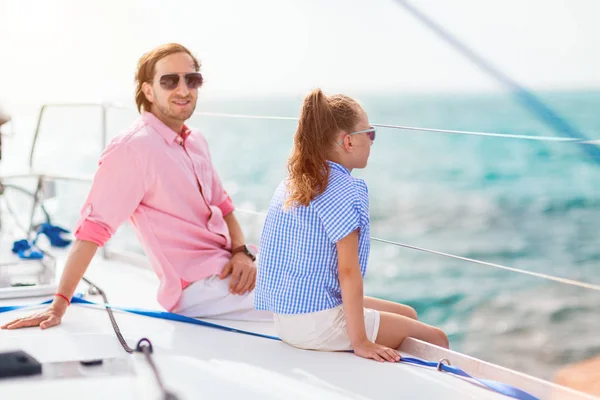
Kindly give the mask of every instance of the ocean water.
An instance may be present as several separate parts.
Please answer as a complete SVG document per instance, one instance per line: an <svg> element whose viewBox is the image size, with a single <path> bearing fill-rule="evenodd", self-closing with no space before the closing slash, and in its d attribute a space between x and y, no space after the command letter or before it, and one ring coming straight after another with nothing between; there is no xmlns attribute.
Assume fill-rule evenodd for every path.
<svg viewBox="0 0 600 400"><path fill-rule="evenodd" d="M589 159L578 145L397 130L380 128L366 169L354 173L365 180L370 189L372 236L508 266L600 284L600 165ZM560 367L600 354L600 293L528 276L373 241L365 293L414 306L423 321L443 328L449 335L452 349L549 380ZM296 123L291 121L194 116L189 124L202 130L209 141L214 162L229 193L240 210L238 214L249 240L258 243L263 217L242 211L264 212L275 186L284 178ZM436 128L549 136L557 134L504 94L405 95L407 94L357 94L372 122ZM100 112L94 108L50 109L45 116L34 164L37 169L59 173L93 174L100 151ZM600 92L548 92L539 95L590 138L600 139ZM302 98L291 96L199 101L198 111L298 117ZM57 185L60 197L49 202L48 207L62 226L73 226L89 186L62 182ZM24 163L31 140L34 110L23 111L15 122L16 135L6 141L3 168L8 171ZM106 118L109 137L117 134L136 118L134 110L110 109ZM118 246L141 251L127 226L118 232ZM27 199L13 193L17 207L27 208Z"/></svg>

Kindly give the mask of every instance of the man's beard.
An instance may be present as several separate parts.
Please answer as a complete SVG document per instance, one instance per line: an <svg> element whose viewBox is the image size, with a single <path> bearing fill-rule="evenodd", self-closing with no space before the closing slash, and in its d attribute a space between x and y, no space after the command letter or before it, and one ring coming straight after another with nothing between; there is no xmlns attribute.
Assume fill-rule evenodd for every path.
<svg viewBox="0 0 600 400"><path fill-rule="evenodd" d="M191 107L189 111L177 113L169 107L173 104L169 102L167 106L160 104L159 107L160 112L165 116L171 119L183 121L187 120L192 116L197 104L190 99L190 103ZM176 107L178 106L173 106Z"/></svg>

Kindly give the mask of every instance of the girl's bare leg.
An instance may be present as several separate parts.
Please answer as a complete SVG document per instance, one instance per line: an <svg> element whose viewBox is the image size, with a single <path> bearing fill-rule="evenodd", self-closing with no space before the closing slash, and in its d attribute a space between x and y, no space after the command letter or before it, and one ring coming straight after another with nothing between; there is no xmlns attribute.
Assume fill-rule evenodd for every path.
<svg viewBox="0 0 600 400"><path fill-rule="evenodd" d="M398 303L390 301L380 299L372 297L364 296L364 307L395 314L402 315L409 318L416 320L418 319L416 311L412 307Z"/></svg>
<svg viewBox="0 0 600 400"><path fill-rule="evenodd" d="M402 342L406 337L410 337L421 340L445 348L449 348L449 342L445 333L440 329L408 317L384 311L380 311L380 325L376 340L376 343L395 349L399 348Z"/></svg>

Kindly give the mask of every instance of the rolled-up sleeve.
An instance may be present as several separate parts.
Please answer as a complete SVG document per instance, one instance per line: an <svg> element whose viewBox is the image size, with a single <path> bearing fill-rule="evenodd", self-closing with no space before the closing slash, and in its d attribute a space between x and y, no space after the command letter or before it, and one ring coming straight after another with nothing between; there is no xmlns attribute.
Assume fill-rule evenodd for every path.
<svg viewBox="0 0 600 400"><path fill-rule="evenodd" d="M230 197L227 193L222 186L215 188L215 183L218 179L218 177L215 170L214 174L216 175L213 178L213 197L216 201L213 203L221 209L223 216L227 215L234 211L235 208L233 202ZM218 184L220 185L220 180Z"/></svg>
<svg viewBox="0 0 600 400"><path fill-rule="evenodd" d="M119 141L110 144L100 157L99 166L94 178L90 191L81 211L81 216L75 228L75 238L93 242L100 246L104 245L116 231L121 224L131 217L143 198L146 191L147 174L138 154L128 143Z"/></svg>

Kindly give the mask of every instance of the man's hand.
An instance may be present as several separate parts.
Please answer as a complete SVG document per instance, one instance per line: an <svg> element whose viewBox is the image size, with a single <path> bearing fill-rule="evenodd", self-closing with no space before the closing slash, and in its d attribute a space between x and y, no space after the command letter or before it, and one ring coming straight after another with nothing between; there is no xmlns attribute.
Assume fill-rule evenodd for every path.
<svg viewBox="0 0 600 400"><path fill-rule="evenodd" d="M57 304L53 303L49 308L39 313L31 315L27 317L17 319L9 322L1 326L0 329L15 329L38 326L42 329L46 329L60 324L63 316L66 310L67 305L65 301L64 304Z"/></svg>
<svg viewBox="0 0 600 400"><path fill-rule="evenodd" d="M244 294L254 289L255 286L257 269L253 261L244 253L236 253L224 267L220 275L220 279L224 279L231 275L229 290L232 294Z"/></svg>

